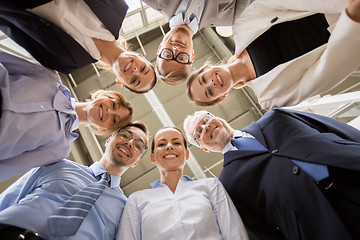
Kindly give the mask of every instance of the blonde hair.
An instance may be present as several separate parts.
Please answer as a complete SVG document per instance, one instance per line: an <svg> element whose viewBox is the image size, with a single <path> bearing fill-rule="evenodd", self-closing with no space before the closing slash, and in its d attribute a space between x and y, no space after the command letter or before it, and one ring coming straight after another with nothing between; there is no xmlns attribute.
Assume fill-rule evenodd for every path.
<svg viewBox="0 0 360 240"><path fill-rule="evenodd" d="M132 51L133 47L134 46L126 42L124 38L120 37L117 40L117 41L121 48L125 50L125 51L129 51L133 52L135 51ZM124 85L125 86L123 87L132 92L139 93L145 93L151 90L155 85L157 81L157 78L156 74L154 74L155 76L153 80L153 83L148 90L139 91L135 89L134 90L129 88ZM99 68L110 72L113 72L112 66L110 66L107 64L99 60L96 64ZM151 62L144 58L145 62L147 62L153 71L155 72L155 70Z"/></svg>
<svg viewBox="0 0 360 240"><path fill-rule="evenodd" d="M122 36L118 36L120 37L115 41L117 41L120 47L126 51L131 51L132 47L133 49L132 45L127 42L126 41ZM100 60L94 64L101 69L111 72L113 72L112 67Z"/></svg>
<svg viewBox="0 0 360 240"><path fill-rule="evenodd" d="M123 106L128 109L130 113L126 118L119 122L119 124L107 130L100 130L95 126L92 125L91 129L94 134L99 135L109 135L125 126L130 123L133 117L133 108L130 102L127 101L123 95L118 92L114 91L102 90L98 90L91 94L91 99L94 100L99 97L105 96L110 98L115 99Z"/></svg>
<svg viewBox="0 0 360 240"><path fill-rule="evenodd" d="M155 72L158 78L165 83L173 86L178 85L187 80L190 74L191 69L191 65L188 65L176 71L171 72L168 74L167 75L163 74L160 73L159 65L157 63L155 67Z"/></svg>

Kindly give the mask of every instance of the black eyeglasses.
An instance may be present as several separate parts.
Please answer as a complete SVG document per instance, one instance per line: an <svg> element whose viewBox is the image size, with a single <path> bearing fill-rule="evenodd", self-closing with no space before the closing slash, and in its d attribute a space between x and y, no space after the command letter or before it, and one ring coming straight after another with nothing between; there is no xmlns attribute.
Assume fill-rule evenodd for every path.
<svg viewBox="0 0 360 240"><path fill-rule="evenodd" d="M134 139L133 144L134 149L139 152L143 154L147 151L148 147L146 145L143 141L139 139L135 139L130 132L126 129L122 129L118 131L117 136L118 136L122 139L126 141L131 141L129 140Z"/></svg>
<svg viewBox="0 0 360 240"><path fill-rule="evenodd" d="M185 53L186 52L181 52L176 55L176 57L174 57L174 54L172 50L167 48L163 48L158 55L159 58L166 60L174 60L181 64L192 64L191 60L190 62L190 58L189 54Z"/></svg>

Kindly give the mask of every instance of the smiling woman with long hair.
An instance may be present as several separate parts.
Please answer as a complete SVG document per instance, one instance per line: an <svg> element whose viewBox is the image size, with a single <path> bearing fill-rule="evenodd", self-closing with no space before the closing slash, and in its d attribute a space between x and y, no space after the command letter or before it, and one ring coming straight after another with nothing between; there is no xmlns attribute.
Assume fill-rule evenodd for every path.
<svg viewBox="0 0 360 240"><path fill-rule="evenodd" d="M90 125L95 133L99 135L107 135L117 130L130 122L133 116L133 107L119 92L99 90L92 94L92 100L84 102L76 102L70 96L70 91L63 85L57 73L40 65L0 51L0 86L2 102L0 124L0 181L34 167L52 163L64 159L69 155L71 142L77 138L77 134L73 132L80 124Z"/></svg>
<svg viewBox="0 0 360 240"><path fill-rule="evenodd" d="M183 171L186 161L189 157L189 153L186 141L181 131L174 127L165 127L158 130L155 134L152 142L150 159L156 166L160 173L160 180L151 184L153 188L136 192L130 196L125 207L118 232L117 239L208 239L239 239L243 240L248 239L247 233L241 219L228 195L219 180L215 178L207 178L194 181L187 176L183 176Z"/></svg>
<svg viewBox="0 0 360 240"><path fill-rule="evenodd" d="M16 0L3 2L0 6L0 29L7 35L24 48L38 61L44 66L66 74L74 72L87 65L99 61L103 61L116 76L119 84L136 93L143 93L149 91L156 83L155 71L151 63L138 53L127 50L121 42L123 42L119 33L128 8L126 2L122 0L101 1L77 0L64 0L60 1L42 0L27 1L23 0Z"/></svg>
<svg viewBox="0 0 360 240"><path fill-rule="evenodd" d="M256 0L240 15L236 16L232 27L236 46L236 53L225 65L219 66L204 65L190 76L187 85L187 92L189 99L199 106L212 106L224 100L232 88L240 88L246 85L252 88L259 101L260 105L265 109L294 105L310 97L326 92L340 83L360 67L360 0L345 1L341 0L317 1L306 0L302 1L280 0L276 1Z"/></svg>

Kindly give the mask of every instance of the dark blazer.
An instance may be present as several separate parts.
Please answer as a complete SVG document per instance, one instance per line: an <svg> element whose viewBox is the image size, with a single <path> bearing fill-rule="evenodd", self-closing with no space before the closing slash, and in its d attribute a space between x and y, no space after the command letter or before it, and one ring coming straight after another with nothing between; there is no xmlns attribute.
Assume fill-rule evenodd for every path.
<svg viewBox="0 0 360 240"><path fill-rule="evenodd" d="M289 159L293 159L347 169L354 171L360 171L360 131L350 126L330 118L313 114L280 109L273 109L268 112L259 120L244 128L243 131L250 133L264 145L268 150L262 151L229 151L224 156L224 168L219 178L230 195L242 218L251 238L257 239L352 239L340 218L325 196L319 186L315 184L311 178Z"/></svg>
<svg viewBox="0 0 360 240"><path fill-rule="evenodd" d="M55 25L36 15L25 10L27 8L34 8L51 0L35 0L31 1L23 0L16 0L10 1L4 0L0 0L0 30L24 48L38 61L44 66L66 74L73 72L89 64L97 61L90 56L72 37ZM86 3L117 40L120 29L128 8L127 4L122 0L84 0Z"/></svg>

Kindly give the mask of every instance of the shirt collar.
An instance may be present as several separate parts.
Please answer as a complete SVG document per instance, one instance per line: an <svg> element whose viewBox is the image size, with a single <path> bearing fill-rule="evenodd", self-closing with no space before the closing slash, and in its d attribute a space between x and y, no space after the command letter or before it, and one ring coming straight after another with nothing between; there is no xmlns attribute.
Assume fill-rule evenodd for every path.
<svg viewBox="0 0 360 240"><path fill-rule="evenodd" d="M156 181L151 183L150 184L152 188L163 187L165 184L162 183L160 179ZM180 181L194 181L188 176L184 176L186 175L182 176L179 180Z"/></svg>
<svg viewBox="0 0 360 240"><path fill-rule="evenodd" d="M60 84L53 100L53 106L56 111L58 111L60 123L61 126L64 126L65 135L68 140L73 141L78 137L78 133L73 133L72 131L78 128L79 122L78 118L75 111L75 100L70 98L70 92L65 86L61 85ZM61 117L60 116L60 112L61 114L62 112Z"/></svg>
<svg viewBox="0 0 360 240"><path fill-rule="evenodd" d="M90 167L90 168L93 172L95 177L96 177L105 172L107 172L107 171L103 165L99 162L94 162ZM110 184L111 184L110 188L112 188L119 187L121 179L121 177L114 175L109 174L111 178Z"/></svg>
<svg viewBox="0 0 360 240"><path fill-rule="evenodd" d="M223 150L222 149L222 154L224 154L228 152L229 151L234 150L238 150L231 144L230 140L225 146ZM244 134L244 132L239 130L235 130L233 136L231 137L238 137L238 136L242 137Z"/></svg>
<svg viewBox="0 0 360 240"><path fill-rule="evenodd" d="M175 15L170 19L169 24L170 27L186 24L193 32L194 34L198 31L199 25L199 24L198 20L196 16L192 16L191 21L189 19L189 22L185 23L184 16L185 16L184 13L179 13Z"/></svg>
<svg viewBox="0 0 360 240"><path fill-rule="evenodd" d="M73 123L71 131L73 131L79 128L79 119L77 116ZM71 103L75 110L76 100L73 98L71 98Z"/></svg>

